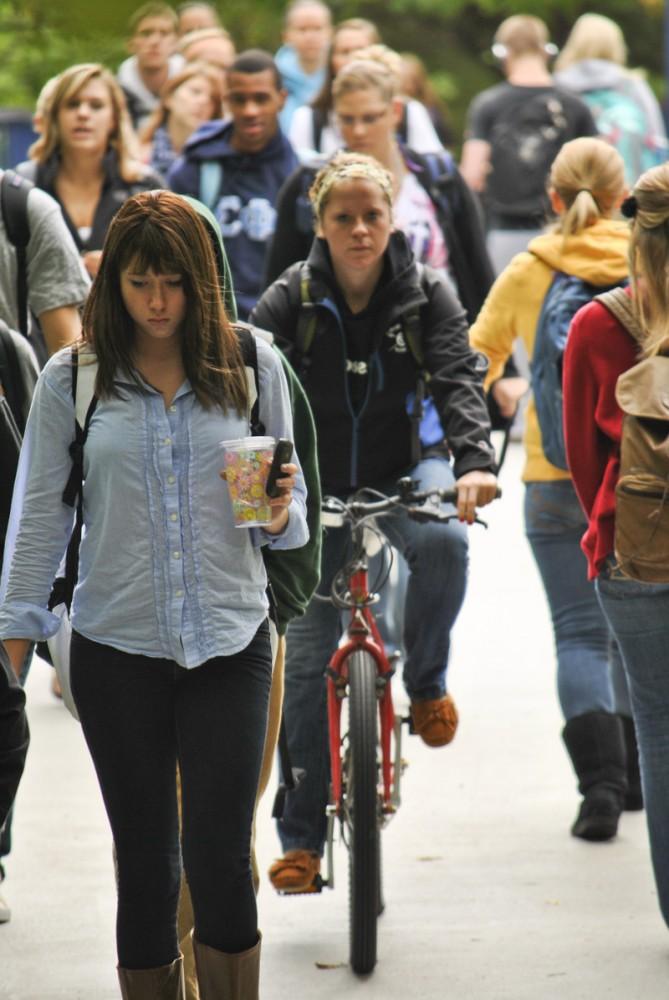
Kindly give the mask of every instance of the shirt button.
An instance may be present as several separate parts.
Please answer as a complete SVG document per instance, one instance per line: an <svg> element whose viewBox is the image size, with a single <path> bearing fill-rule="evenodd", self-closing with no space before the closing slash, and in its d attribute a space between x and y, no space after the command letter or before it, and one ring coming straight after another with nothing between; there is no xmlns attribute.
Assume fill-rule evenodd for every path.
<svg viewBox="0 0 669 1000"><path fill-rule="evenodd" d="M170 516L170 520L173 522L177 521L178 516L176 513L172 513Z"/></svg>
<svg viewBox="0 0 669 1000"><path fill-rule="evenodd" d="M181 558L181 554L180 551L176 550L173 553L173 557L178 560L179 559Z"/></svg>
<svg viewBox="0 0 669 1000"><path fill-rule="evenodd" d="M171 405L169 408L169 412L174 413L175 413L177 408L176 407L175 405Z"/></svg>
<svg viewBox="0 0 669 1000"><path fill-rule="evenodd" d="M168 484L174 484L177 478L173 475L168 475L167 480Z"/></svg>
<svg viewBox="0 0 669 1000"><path fill-rule="evenodd" d="M183 595L183 590L180 589L175 591L175 596L179 598L181 598Z"/></svg>
<svg viewBox="0 0 669 1000"><path fill-rule="evenodd" d="M171 444L171 438L168 437L164 439L163 444L166 445L166 446Z"/></svg>

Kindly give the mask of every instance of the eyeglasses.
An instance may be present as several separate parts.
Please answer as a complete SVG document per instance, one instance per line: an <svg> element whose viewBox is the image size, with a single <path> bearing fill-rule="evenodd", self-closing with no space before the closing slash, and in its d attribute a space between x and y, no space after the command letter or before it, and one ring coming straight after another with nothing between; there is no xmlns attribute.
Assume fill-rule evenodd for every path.
<svg viewBox="0 0 669 1000"><path fill-rule="evenodd" d="M382 119L388 112L388 107L383 110L376 112L371 112L357 116L344 114L336 114L337 120L340 126L348 128L353 127L357 124L361 124L365 126L372 126Z"/></svg>

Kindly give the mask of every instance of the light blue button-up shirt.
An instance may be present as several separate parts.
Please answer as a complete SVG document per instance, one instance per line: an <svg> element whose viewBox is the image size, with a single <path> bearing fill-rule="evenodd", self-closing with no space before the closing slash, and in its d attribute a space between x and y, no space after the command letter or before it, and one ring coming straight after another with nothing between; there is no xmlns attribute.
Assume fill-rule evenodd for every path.
<svg viewBox="0 0 669 1000"><path fill-rule="evenodd" d="M225 415L219 407L202 408L187 380L167 408L160 392L118 376L121 397L98 401L84 448L84 530L81 543L79 575L72 606L72 627L89 639L131 653L172 659L184 667L194 667L218 655L231 655L247 647L267 613L266 578L260 545L289 549L303 545L307 539L304 482L300 471L289 510L289 522L281 536L272 536L260 529L235 528L227 486L219 476L223 461L219 442L249 435L248 421L231 410ZM0 638L44 639L56 633L60 620L45 608L71 532L74 511L62 503L62 493L72 465L68 449L74 434L70 349L63 349L51 359L40 376L27 425L15 489L3 571L0 611ZM279 357L264 341L257 340L259 383L259 414L269 436L293 439L288 389Z"/></svg>

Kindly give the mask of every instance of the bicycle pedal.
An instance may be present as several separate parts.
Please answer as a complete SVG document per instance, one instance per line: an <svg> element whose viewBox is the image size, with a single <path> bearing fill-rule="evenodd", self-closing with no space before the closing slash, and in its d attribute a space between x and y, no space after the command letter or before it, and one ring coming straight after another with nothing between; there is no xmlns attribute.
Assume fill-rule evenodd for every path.
<svg viewBox="0 0 669 1000"><path fill-rule="evenodd" d="M306 895L320 893L327 884L323 879L321 875L317 873L311 885L302 889L289 889L277 890L278 894L282 896L289 896Z"/></svg>

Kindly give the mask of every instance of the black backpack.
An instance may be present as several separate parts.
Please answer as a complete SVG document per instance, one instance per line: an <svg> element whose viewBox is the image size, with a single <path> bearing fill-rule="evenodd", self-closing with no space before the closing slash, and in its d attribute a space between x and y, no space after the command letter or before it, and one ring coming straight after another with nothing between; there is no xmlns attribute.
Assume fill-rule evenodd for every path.
<svg viewBox="0 0 669 1000"><path fill-rule="evenodd" d="M27 249L30 238L30 229L27 203L30 190L35 186L31 180L7 169L0 175L0 204L7 237L15 249L17 261L17 283L16 288L19 331L29 342L36 356L40 369L46 364L49 354L41 328L35 316L31 314L28 304L28 272Z"/></svg>
<svg viewBox="0 0 669 1000"><path fill-rule="evenodd" d="M4 227L9 240L16 250L17 264L17 308L19 323L19 331L28 338L29 329L27 247L30 239L30 231L27 204L29 191L33 188L33 184L13 171L5 170L0 177L0 205Z"/></svg>
<svg viewBox="0 0 669 1000"><path fill-rule="evenodd" d="M504 204L513 204L513 213L521 217L531 217L537 214L538 207L546 201L545 184L551 165L564 143L569 137L570 121L561 95L548 88L540 93L529 92L522 105L514 108L513 116L501 115L494 125L489 140L493 150L493 173L488 188L486 200L490 202L491 210L505 212ZM503 204L497 205L496 191L503 192Z"/></svg>

